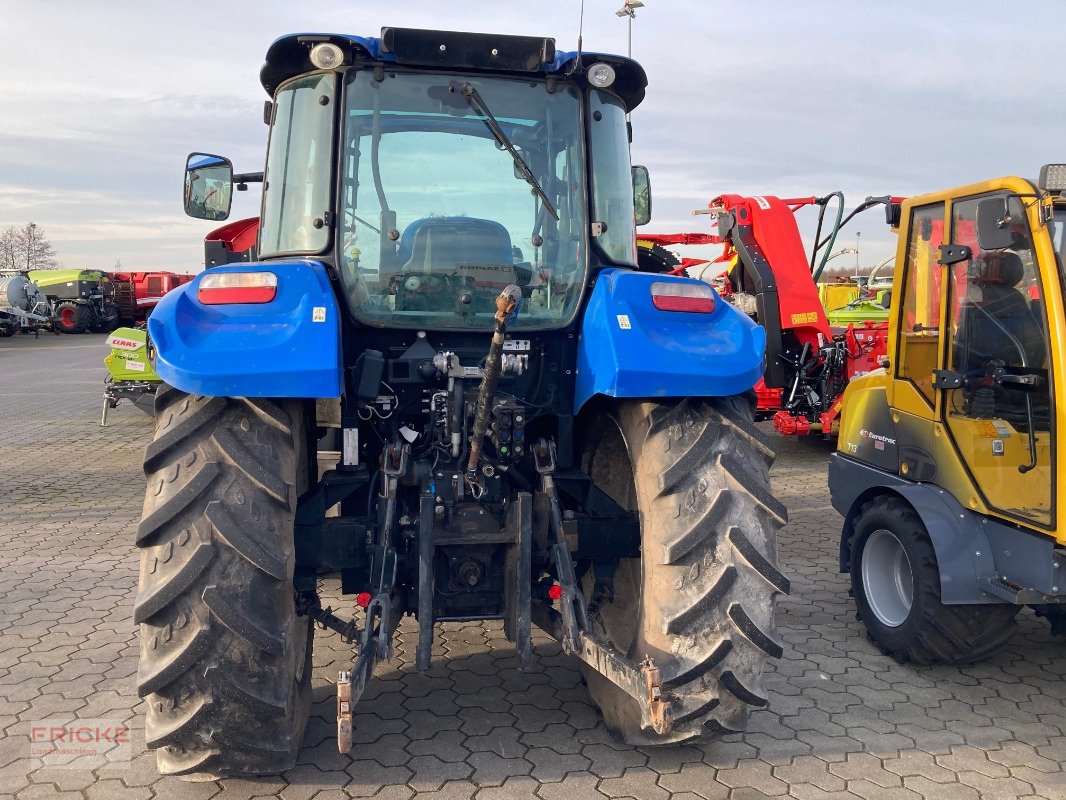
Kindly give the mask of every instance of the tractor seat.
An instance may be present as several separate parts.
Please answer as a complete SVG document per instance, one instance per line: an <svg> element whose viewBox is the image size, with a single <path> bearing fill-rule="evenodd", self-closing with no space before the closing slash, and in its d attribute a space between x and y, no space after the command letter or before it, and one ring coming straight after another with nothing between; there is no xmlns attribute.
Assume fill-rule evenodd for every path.
<svg viewBox="0 0 1066 800"><path fill-rule="evenodd" d="M467 269L488 267L506 271L513 275L511 242L506 228L499 223L489 220L464 217L431 217L414 221L405 230L398 246L398 260L402 272L431 272L442 275L453 274Z"/></svg>

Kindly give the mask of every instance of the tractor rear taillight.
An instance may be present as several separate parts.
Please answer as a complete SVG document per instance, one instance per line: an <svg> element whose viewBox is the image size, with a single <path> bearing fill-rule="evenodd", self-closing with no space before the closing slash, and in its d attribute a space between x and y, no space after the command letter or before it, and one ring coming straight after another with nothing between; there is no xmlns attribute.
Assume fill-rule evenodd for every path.
<svg viewBox="0 0 1066 800"><path fill-rule="evenodd" d="M714 293L709 285L683 282L655 282L650 285L653 304L658 310L669 311L704 313L711 313L715 307Z"/></svg>
<svg viewBox="0 0 1066 800"><path fill-rule="evenodd" d="M267 272L210 272L203 276L200 282L197 295L200 302L207 305L222 304L245 304L268 303L275 298L277 291L277 275Z"/></svg>

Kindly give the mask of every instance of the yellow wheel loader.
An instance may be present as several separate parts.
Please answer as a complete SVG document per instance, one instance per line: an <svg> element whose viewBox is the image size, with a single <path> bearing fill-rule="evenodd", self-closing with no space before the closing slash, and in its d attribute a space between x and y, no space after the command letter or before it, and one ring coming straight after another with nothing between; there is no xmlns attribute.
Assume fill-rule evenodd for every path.
<svg viewBox="0 0 1066 800"><path fill-rule="evenodd" d="M884 368L852 381L845 392L837 452L831 456L829 483L834 506L845 518L840 544L840 571L850 573L858 615L880 650L902 662L968 663L990 657L1008 643L1020 608L1029 605L1049 619L1055 632L1066 633L1066 503L1057 467L1066 458L1066 318L1064 314L1063 259L1066 255L1066 164L1044 166L1037 184L1012 176L908 199L902 204L887 357Z"/></svg>

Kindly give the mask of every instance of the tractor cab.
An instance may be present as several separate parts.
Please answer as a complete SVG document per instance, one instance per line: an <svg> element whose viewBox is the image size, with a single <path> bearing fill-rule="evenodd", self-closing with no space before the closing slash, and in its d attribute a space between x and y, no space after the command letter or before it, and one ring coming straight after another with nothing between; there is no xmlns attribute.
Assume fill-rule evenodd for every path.
<svg viewBox="0 0 1066 800"><path fill-rule="evenodd" d="M1056 469L1060 457L1062 418L1055 401L1064 392L1062 264L1066 165L1048 165L1036 183L1012 176L912 198L903 203L889 333L887 369L852 382L845 395L838 451L830 460L830 486L835 507L846 517L841 543L841 570L851 570L860 617L883 650L899 658L918 662L975 660L993 655L1008 640L1018 608L1028 604L1062 624L1066 621L1066 586L1059 575L1066 564L1066 526ZM950 642L931 635L926 626L959 632Z"/></svg>
<svg viewBox="0 0 1066 800"><path fill-rule="evenodd" d="M496 296L509 284L520 286L523 302L513 328L548 329L566 326L577 313L590 267L636 264L634 186L628 159L629 133L627 114L642 100L646 78L638 64L622 57L557 52L551 39L386 29L381 39L332 36L290 36L274 42L261 77L273 97L258 249L259 259L310 257L331 261L351 318L360 325L465 330L492 330ZM233 176L226 158L195 153L187 167L186 211L209 220L227 215Z"/></svg>

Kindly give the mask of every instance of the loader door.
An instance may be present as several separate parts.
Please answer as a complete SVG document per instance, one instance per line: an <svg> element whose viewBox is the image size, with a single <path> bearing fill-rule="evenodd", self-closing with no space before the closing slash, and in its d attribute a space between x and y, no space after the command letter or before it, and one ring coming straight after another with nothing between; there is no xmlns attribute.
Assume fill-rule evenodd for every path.
<svg viewBox="0 0 1066 800"><path fill-rule="evenodd" d="M943 242L945 203L938 202L916 207L912 210L906 232L906 251L903 276L903 299L898 318L899 331L897 345L893 407L926 420L933 420L934 404L933 371L937 368L941 342L940 320L941 314L941 270L937 262L939 245Z"/></svg>
<svg viewBox="0 0 1066 800"><path fill-rule="evenodd" d="M990 194L956 200L951 206L951 242L971 247L972 257L945 268L948 285L945 354L948 383L962 381L958 387L943 386L942 419L960 459L991 509L1010 519L1051 528L1054 481L1052 470L1053 422L1048 327L1042 286L1027 215L1019 197L995 194L1011 230L1009 247L984 251L976 237L978 207Z"/></svg>

